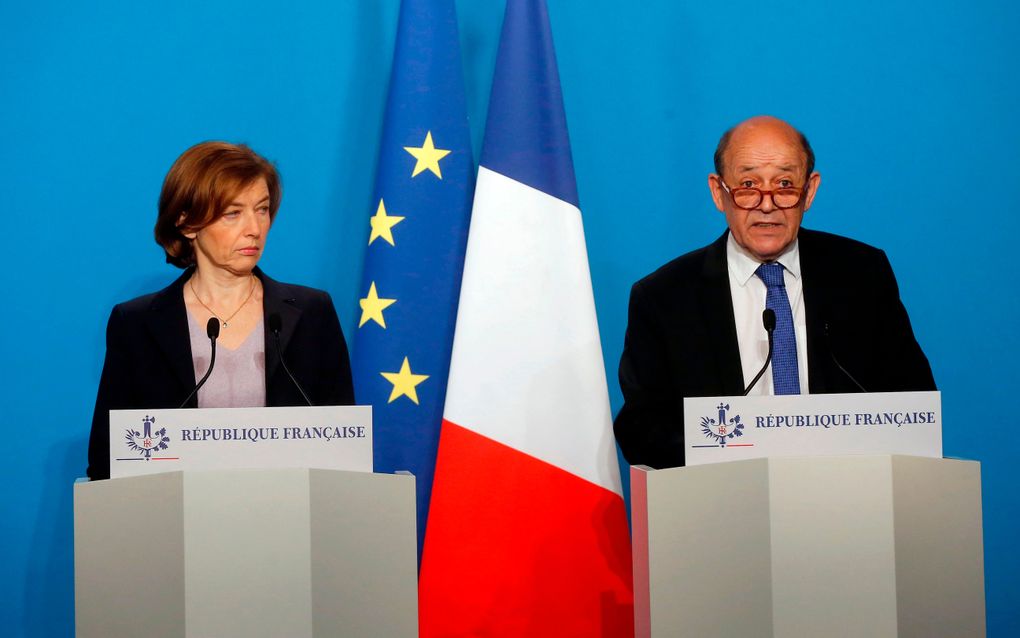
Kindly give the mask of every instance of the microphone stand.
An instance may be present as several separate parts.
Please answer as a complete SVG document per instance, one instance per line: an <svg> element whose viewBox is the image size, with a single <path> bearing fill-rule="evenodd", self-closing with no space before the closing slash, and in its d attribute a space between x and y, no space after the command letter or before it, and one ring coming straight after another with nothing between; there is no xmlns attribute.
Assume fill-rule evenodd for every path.
<svg viewBox="0 0 1020 638"><path fill-rule="evenodd" d="M770 365L773 356L774 344L774 333L776 325L776 317L775 312L771 309L766 308L762 313L763 325L768 335L768 352L764 365L743 392L742 396L747 396L751 390L759 380Z"/></svg>

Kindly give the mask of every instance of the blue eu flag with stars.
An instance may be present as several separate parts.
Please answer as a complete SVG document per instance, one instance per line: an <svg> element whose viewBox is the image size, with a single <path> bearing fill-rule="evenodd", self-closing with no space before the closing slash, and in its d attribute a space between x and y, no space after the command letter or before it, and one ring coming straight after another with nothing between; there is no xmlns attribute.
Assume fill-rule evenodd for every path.
<svg viewBox="0 0 1020 638"><path fill-rule="evenodd" d="M353 369L358 403L373 405L374 464L376 472L411 471L417 483L418 548L421 553L444 404L474 184L472 159L454 0L402 0L373 199L369 208L370 224L359 303L360 316L352 350Z"/></svg>

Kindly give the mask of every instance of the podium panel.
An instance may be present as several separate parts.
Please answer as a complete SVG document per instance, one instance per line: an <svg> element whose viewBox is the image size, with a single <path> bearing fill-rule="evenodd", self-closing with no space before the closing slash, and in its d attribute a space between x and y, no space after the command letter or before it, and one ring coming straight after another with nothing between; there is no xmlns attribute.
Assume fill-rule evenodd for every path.
<svg viewBox="0 0 1020 638"><path fill-rule="evenodd" d="M815 458L761 459L661 470L632 466L631 479L633 514L636 636L665 636L794 638L803 636L918 637L931 638L985 635L983 558L979 463L966 461L883 455Z"/></svg>
<svg viewBox="0 0 1020 638"><path fill-rule="evenodd" d="M344 635L417 636L417 581L415 485L413 476L308 469L175 472L79 484L74 487L76 626L79 638L133 636L201 637L260 636L316 637Z"/></svg>

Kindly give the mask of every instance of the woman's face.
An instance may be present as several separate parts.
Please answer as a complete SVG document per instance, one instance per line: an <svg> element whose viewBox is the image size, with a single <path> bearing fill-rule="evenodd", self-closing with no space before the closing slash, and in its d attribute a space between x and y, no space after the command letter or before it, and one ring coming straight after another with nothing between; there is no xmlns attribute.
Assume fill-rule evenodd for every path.
<svg viewBox="0 0 1020 638"><path fill-rule="evenodd" d="M197 265L200 270L221 269L237 275L248 275L254 268L260 259L271 223L269 191L265 179L260 177L239 193L228 205L224 213L202 229L183 233L193 244Z"/></svg>

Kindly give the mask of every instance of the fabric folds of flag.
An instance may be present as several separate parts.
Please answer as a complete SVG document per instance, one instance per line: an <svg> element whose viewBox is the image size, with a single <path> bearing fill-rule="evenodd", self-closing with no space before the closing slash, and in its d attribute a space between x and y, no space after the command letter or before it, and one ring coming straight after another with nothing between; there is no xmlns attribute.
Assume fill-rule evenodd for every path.
<svg viewBox="0 0 1020 638"><path fill-rule="evenodd" d="M382 135L360 295L360 318L351 351L357 401L373 406L374 463L377 472L407 470L416 475L420 555L426 521L448 373L473 190L473 168L454 0L402 0Z"/></svg>
<svg viewBox="0 0 1020 638"><path fill-rule="evenodd" d="M633 632L630 547L593 294L560 87L544 0L508 0L499 50L474 201L441 437L420 579L420 627L422 636L630 636Z"/></svg>

